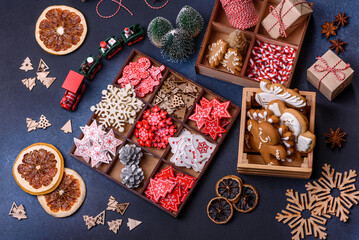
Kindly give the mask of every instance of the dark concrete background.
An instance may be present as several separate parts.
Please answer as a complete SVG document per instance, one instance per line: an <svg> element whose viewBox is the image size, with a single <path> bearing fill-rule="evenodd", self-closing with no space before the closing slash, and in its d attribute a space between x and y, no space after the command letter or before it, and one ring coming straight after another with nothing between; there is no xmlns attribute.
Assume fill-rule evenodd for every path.
<svg viewBox="0 0 359 240"><path fill-rule="evenodd" d="M274 220L275 214L286 206L285 190L290 189L305 193L305 180L240 175L244 182L252 184L259 190L260 201L256 210L249 214L235 213L232 220L226 225L215 225L207 218L206 209L208 201L215 196L214 186L218 179L229 174L236 174L239 127L238 119L223 145L187 203L180 216L176 219L145 201L69 156L68 152L73 144L73 137L79 137L80 127L86 123L91 115L90 106L98 102L101 96L101 92L115 77L131 50L129 46L111 61L104 61L104 67L88 87L76 112L68 112L60 108L59 103L64 91L61 87L69 69L77 70L80 64L89 53L96 54L98 43L109 35L118 34L126 26L138 23L145 27L156 16L162 16L174 23L177 14L184 5L189 4L202 14L207 25L215 0L198 1L181 0L171 0L167 6L160 10L151 10L142 0L122 1L135 15L131 16L123 9L112 19L102 19L97 16L95 9L98 0L90 0L86 3L77 0L65 1L13 0L0 2L0 39L2 48L0 62L0 121L1 125L0 140L0 239L192 239L291 239L290 227ZM338 11L348 13L350 24L338 31L338 36L348 43L345 53L340 54L343 60L350 63L355 72L352 84L331 103L319 93L317 97L316 128L317 142L312 180L318 179L323 163L329 163L338 171L353 169L359 169L358 152L358 100L354 90L358 90L357 76L359 57L358 44L358 21L359 2L346 0L339 1L315 0L314 11L295 72L292 86L304 90L316 91L306 80L306 70L314 62L316 57L325 53L330 44L320 33L322 23L333 20ZM19 152L28 145L41 141L55 145L63 154L66 166L75 170L84 178L87 186L87 196L82 206L73 216L62 219L53 218L44 211L35 197L23 192L12 177L12 165ZM88 26L88 33L85 42L77 51L65 56L54 56L47 53L38 46L34 37L35 22L42 11L47 5L64 4L77 8L85 15ZM204 32L196 39L197 51L188 63L176 64L170 63L161 57L158 50L147 39L135 45L136 48L189 78L197 82L239 105L241 101L242 87L230 84L204 76L196 75L194 65ZM120 202L130 202L131 205L123 217L116 213L107 211L106 221L121 217L124 221L117 236L108 230L108 226L98 226L88 231L82 218L83 215L96 215L104 209L111 194ZM48 90L40 82L31 92L22 85L21 79L37 76L35 70L27 73L18 69L28 55L36 69L41 57L50 66L50 75L58 78ZM329 239L359 239L359 206L353 206L349 220L346 224L333 217L326 225ZM342 149L331 150L325 143L324 133L337 126L348 132L347 140ZM38 119L42 113L48 118L52 126L46 130L39 129L33 132L27 133L25 118ZM7 215L13 201L25 205L28 219L20 221ZM130 232L126 226L128 217L143 221L142 225ZM109 14L116 9L116 4L108 0L102 4L103 14ZM60 129L70 118L73 122L73 134L64 134Z"/></svg>

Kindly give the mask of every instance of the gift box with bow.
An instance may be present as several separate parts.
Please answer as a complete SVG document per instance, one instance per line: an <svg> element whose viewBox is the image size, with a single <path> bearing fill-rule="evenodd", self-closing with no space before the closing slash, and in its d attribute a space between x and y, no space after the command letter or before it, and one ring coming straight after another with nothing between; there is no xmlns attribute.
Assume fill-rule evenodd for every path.
<svg viewBox="0 0 359 240"><path fill-rule="evenodd" d="M312 14L312 9L308 3L308 2L301 0L282 0L276 7L272 6L269 7L269 13L267 17L261 22L262 26L264 27L271 37L276 39L280 37L286 38L296 27L300 25L302 21L306 19L308 15Z"/></svg>
<svg viewBox="0 0 359 240"><path fill-rule="evenodd" d="M307 77L308 81L320 91L327 99L331 101L351 83L354 72L350 65L351 64L346 63L330 50L328 50L322 57L318 57L316 62L307 70Z"/></svg>

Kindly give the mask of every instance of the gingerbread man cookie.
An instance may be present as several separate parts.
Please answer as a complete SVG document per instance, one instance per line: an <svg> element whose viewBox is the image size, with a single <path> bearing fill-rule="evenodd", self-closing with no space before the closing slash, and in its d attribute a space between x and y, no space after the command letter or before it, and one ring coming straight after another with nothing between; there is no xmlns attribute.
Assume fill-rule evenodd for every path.
<svg viewBox="0 0 359 240"><path fill-rule="evenodd" d="M250 118L247 122L247 129L250 133L249 138L249 142L250 148L260 153L262 157L266 164L271 165L279 165L278 161L286 158L286 151L280 143L280 137L277 131L273 125L266 121L258 122Z"/></svg>
<svg viewBox="0 0 359 240"><path fill-rule="evenodd" d="M257 93L255 97L257 103L266 108L270 102L277 99L283 101L286 105L286 106L297 109L303 109L306 105L306 101L305 97L301 96L298 91L299 90L293 90L285 87L281 84L277 83L273 83L267 79L263 79L260 83L260 89Z"/></svg>
<svg viewBox="0 0 359 240"><path fill-rule="evenodd" d="M224 58L225 59L221 61L221 63L227 70L233 74L235 74L239 75L241 72L243 64L242 59L243 61L242 55L240 54L238 49L228 48L228 50L225 55Z"/></svg>
<svg viewBox="0 0 359 240"><path fill-rule="evenodd" d="M309 131L309 124L307 118L296 109L289 108L280 100L272 100L268 105L268 109L272 111L280 120L280 125L284 125L288 127L288 129L294 134L296 150L303 153L310 152L314 148L316 139L315 135Z"/></svg>
<svg viewBox="0 0 359 240"><path fill-rule="evenodd" d="M207 56L211 68L213 68L219 65L220 61L222 60L224 55L227 51L228 47L228 43L225 41L221 39L220 39L208 46L209 53Z"/></svg>
<svg viewBox="0 0 359 240"><path fill-rule="evenodd" d="M257 121L258 122L266 121L272 124L276 124L280 122L279 121L278 117L274 115L272 111L268 110L260 109L251 109L247 111L247 116L251 119L253 119Z"/></svg>

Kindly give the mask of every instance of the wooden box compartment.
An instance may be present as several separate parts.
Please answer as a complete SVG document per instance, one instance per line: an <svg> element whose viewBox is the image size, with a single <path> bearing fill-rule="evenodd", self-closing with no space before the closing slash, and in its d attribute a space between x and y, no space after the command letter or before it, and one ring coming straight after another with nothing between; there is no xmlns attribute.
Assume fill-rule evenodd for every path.
<svg viewBox="0 0 359 240"><path fill-rule="evenodd" d="M76 148L75 144L70 151L71 156L112 180L128 190L163 210L172 216L177 217L183 208L189 197L209 165L212 161L215 154L226 137L227 133L222 134L222 136L217 138L217 141L212 140L209 136L203 134L192 124L188 126L188 117L194 112L195 104L188 110L183 119L178 119L173 114L169 115L172 119L173 123L177 126L177 131L174 136L178 136L184 128L193 133L201 135L210 142L216 144L216 148L200 173L196 172L191 169L184 168L175 166L170 160L171 152L171 147L168 145L166 149L159 150L156 148L143 147L139 145L137 140L134 136L136 122L142 119L143 112L147 109L153 107L152 103L154 98L166 79L173 76L182 80L187 83L194 85L198 91L198 95L194 102L199 102L203 95L210 100L216 97L220 102L227 101L218 95L167 67L166 66L160 85L156 87L153 93L149 93L143 98L139 98L145 104L142 110L138 113L134 124L126 124L124 133L119 132L118 129L110 127L106 128L106 133L112 128L116 137L124 142L117 148L117 153L113 160L108 164L101 163L97 168L92 168L90 164L84 161L83 158L74 155ZM157 172L168 166L172 166L174 171L186 174L197 178L194 185L190 190L186 198L179 207L178 212L168 211L160 205L147 198L144 193L150 181L150 178L153 178ZM126 144L133 144L141 148L144 154L139 166L144 170L144 180L138 188L134 189L127 188L121 181L121 171L124 166L120 161L118 157L118 150ZM141 57L146 57L150 59L153 65L158 66L162 64L140 52L134 49L131 53L112 84L118 88L117 80L122 76L122 72L125 66L132 62L136 61ZM229 123L225 128L228 132L240 113L240 108L231 102L228 109L232 117L228 119ZM87 124L89 125L98 118L97 114L93 114ZM84 138L82 132L78 139Z"/></svg>
<svg viewBox="0 0 359 240"><path fill-rule="evenodd" d="M197 73L208 76L239 85L247 87L259 87L259 81L246 76L246 73L251 52L256 40L259 40L266 43L283 46L287 45L295 49L296 51L291 74L288 80L283 83L284 86L289 87L292 79L296 64L298 60L303 41L310 18L310 16L306 19L286 38L272 39L261 24L261 22L269 13L269 6L277 6L280 2L280 0L253 0L259 20L256 26L242 31L250 44L247 51L246 56L243 56L243 67L240 75L233 74L226 70L221 64L215 68L210 68L207 57L208 53L208 45L220 39L226 40L229 34L235 30L230 24L221 5L220 0L216 0L213 11L206 30L196 62L195 67ZM310 3L311 8L314 3Z"/></svg>
<svg viewBox="0 0 359 240"><path fill-rule="evenodd" d="M239 145L237 171L242 174L259 175L292 178L309 179L312 173L313 161L313 151L301 155L301 161L286 162L280 162L280 166L265 165L264 161L259 153L250 151L245 145L245 135L247 131L246 123L248 119L247 112L250 108L262 108L255 100L255 95L259 88L243 88L242 104L242 108L240 126ZM315 92L302 91L299 93L307 99L306 113L309 123L309 130L314 133L315 125L316 94Z"/></svg>

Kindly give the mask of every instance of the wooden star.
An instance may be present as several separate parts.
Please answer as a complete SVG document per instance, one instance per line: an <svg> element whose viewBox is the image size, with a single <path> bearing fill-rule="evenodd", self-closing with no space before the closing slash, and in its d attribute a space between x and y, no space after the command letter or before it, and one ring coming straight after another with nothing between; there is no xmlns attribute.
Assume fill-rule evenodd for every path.
<svg viewBox="0 0 359 240"><path fill-rule="evenodd" d="M345 141L344 136L348 133L344 132L342 132L341 133L340 128L336 128L338 129L334 132L330 127L330 133L326 133L325 136L327 137L327 141L326 139L325 143L331 143L331 147L332 149L337 145L340 149L342 145L342 142L346 142L346 139Z"/></svg>

